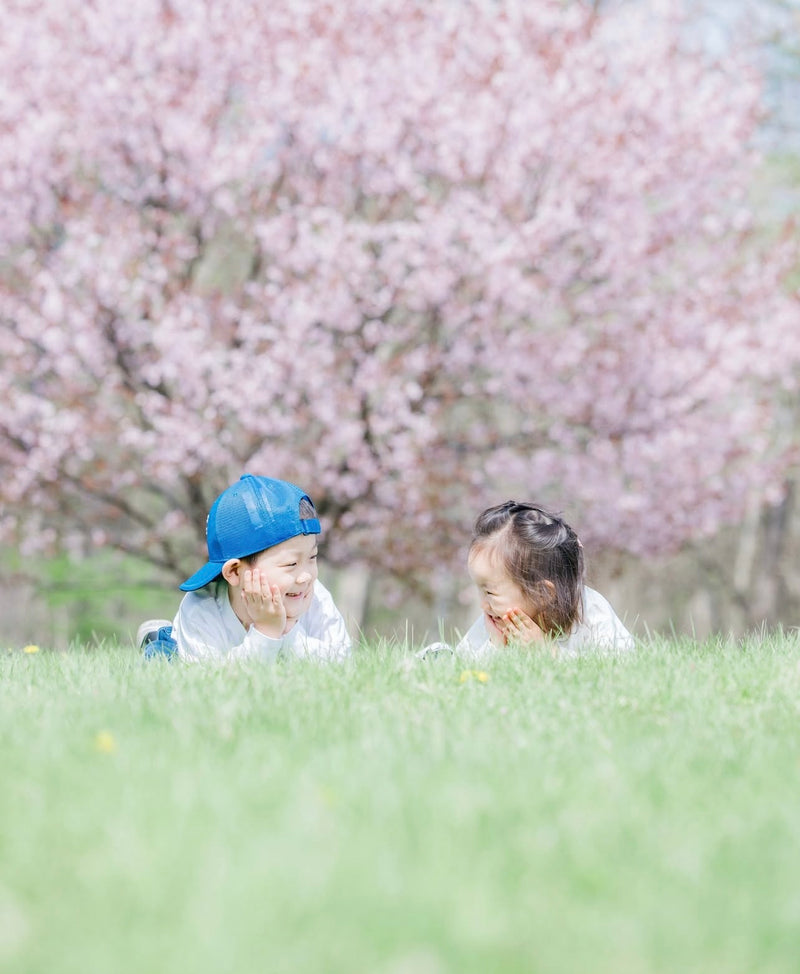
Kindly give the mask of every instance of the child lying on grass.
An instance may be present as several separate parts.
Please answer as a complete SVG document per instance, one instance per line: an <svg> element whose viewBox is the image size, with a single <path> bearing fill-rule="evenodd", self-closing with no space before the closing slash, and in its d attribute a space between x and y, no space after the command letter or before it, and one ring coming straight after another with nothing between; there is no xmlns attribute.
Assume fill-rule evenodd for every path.
<svg viewBox="0 0 800 974"><path fill-rule="evenodd" d="M313 503L303 491L289 482L245 474L214 501L207 522L208 562L179 587L187 593L171 626L158 619L141 627L138 640L148 656L171 650L185 660L230 659L275 659L279 654L339 660L349 655L352 645L342 616L329 593L318 580L317 539L321 529Z"/></svg>
<svg viewBox="0 0 800 974"><path fill-rule="evenodd" d="M575 656L589 651L626 652L634 648L633 638L604 597L585 585L583 548L573 529L560 517L532 504L510 501L483 511L476 521L468 557L468 571L480 594L482 613L456 647L457 655L482 656L496 652L506 646L515 646L533 650L544 648L559 656ZM435 644L422 652L432 654L444 644Z"/></svg>

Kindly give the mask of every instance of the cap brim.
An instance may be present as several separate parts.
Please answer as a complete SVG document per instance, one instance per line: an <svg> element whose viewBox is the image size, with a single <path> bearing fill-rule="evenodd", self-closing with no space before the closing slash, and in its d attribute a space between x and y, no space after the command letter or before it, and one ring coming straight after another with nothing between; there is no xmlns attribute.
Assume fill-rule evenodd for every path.
<svg viewBox="0 0 800 974"><path fill-rule="evenodd" d="M221 574L224 562L209 562L180 585L179 589L183 591L193 591L201 588L210 583Z"/></svg>

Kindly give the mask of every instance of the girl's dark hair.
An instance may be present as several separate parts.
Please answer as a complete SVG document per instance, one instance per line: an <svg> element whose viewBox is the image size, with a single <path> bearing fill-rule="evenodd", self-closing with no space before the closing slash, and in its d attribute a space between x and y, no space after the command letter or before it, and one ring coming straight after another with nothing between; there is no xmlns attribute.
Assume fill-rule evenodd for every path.
<svg viewBox="0 0 800 974"><path fill-rule="evenodd" d="M508 574L537 608L536 622L547 633L568 632L581 617L584 576L583 548L573 529L559 516L533 504L508 501L483 511L475 522L470 550L498 545L496 550Z"/></svg>

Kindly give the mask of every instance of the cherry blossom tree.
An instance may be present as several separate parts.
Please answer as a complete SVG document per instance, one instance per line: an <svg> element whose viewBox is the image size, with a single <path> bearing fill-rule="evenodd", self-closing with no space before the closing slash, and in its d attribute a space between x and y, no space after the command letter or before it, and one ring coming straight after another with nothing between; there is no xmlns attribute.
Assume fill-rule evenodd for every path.
<svg viewBox="0 0 800 974"><path fill-rule="evenodd" d="M291 479L308 489L323 514L330 559L360 560L425 585L462 555L471 520L484 505L511 497L546 500L565 510L588 543L638 553L663 552L740 516L748 491L777 485L794 443L780 432L780 410L795 390L800 341L797 302L782 283L796 256L791 234L760 234L748 200L760 103L759 79L738 54L713 60L689 44L671 5L605 6L554 0L138 0L7 0L0 44L0 356L0 497L3 534L36 551L47 545L110 545L145 557L177 577L195 563L212 497L246 470Z"/></svg>

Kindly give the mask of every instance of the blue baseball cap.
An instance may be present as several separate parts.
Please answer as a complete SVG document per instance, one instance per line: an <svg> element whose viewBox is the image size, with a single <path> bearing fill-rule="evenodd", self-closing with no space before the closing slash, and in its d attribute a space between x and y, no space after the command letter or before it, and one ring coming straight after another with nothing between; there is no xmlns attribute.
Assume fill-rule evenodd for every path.
<svg viewBox="0 0 800 974"><path fill-rule="evenodd" d="M255 554L299 535L320 534L321 528L310 498L298 487L285 481L248 474L244 474L237 483L225 490L214 502L208 515L206 532L209 561L179 587L182 591L192 591L203 587L219 576L226 561ZM307 501L306 511L301 512L302 501Z"/></svg>

